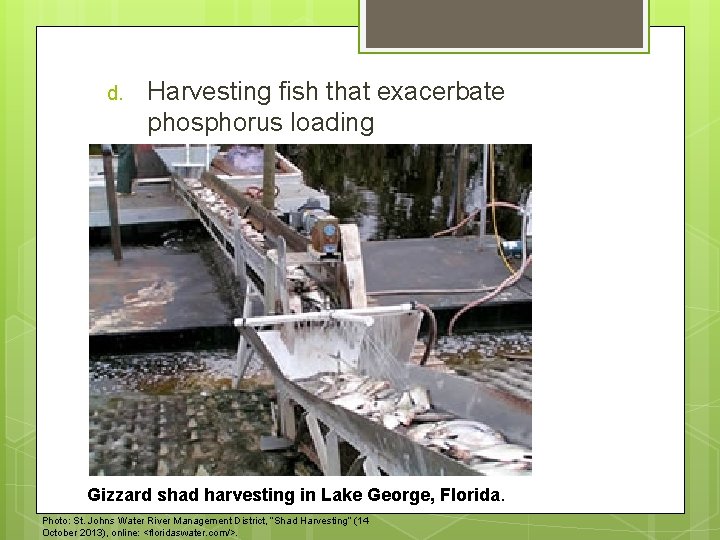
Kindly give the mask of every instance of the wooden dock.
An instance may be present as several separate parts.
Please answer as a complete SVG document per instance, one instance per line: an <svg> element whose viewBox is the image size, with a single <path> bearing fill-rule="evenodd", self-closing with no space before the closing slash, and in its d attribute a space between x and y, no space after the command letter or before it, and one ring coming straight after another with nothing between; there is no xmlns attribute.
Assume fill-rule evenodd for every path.
<svg viewBox="0 0 720 540"><path fill-rule="evenodd" d="M122 261L114 261L110 250L102 248L91 249L89 257L89 334L92 353L114 351L163 350L201 347L236 346L238 336L232 327L233 313L228 301L223 298L219 285L199 253L174 251L166 248L124 247Z"/></svg>
<svg viewBox="0 0 720 540"><path fill-rule="evenodd" d="M469 236L377 241L363 243L363 255L368 295L376 305L393 305L414 300L427 305L434 309L448 309L460 307L484 295L510 275L493 245L487 245L480 251L477 237ZM532 302L532 283L531 276L522 278L517 284L490 300L489 304L518 303Z"/></svg>
<svg viewBox="0 0 720 540"><path fill-rule="evenodd" d="M126 197L118 197L118 206L119 222L121 226L140 226L150 224L173 223L196 220L195 216L187 205L170 190L170 180L162 182L142 183L137 186L135 195ZM89 188L89 228L109 227L109 217L107 209L106 195L104 186Z"/></svg>
<svg viewBox="0 0 720 540"><path fill-rule="evenodd" d="M90 250L90 336L95 350L120 346L120 336L130 344L132 335L143 343L127 346L131 349L152 347L157 339L164 336L162 348L183 343L193 347L203 340L220 340L223 346L232 345L237 335L230 322L236 314L218 295L219 288L228 286L216 283L217 277L210 274L208 264L220 266L225 260L208 263L199 254L162 249L125 248L123 260L115 264L108 250L96 248ZM510 275L492 242L480 250L477 237L430 238L363 242L362 249L367 296L370 305L394 305L414 301L427 305L436 313L440 333L446 332L450 318L464 305L485 295ZM151 182L139 185L135 196L118 198L120 223L127 232L149 226L155 235L182 222L191 227L199 221L186 202L170 189L170 182ZM531 273L516 284L462 318L457 327L458 331L503 327L530 326L532 309L532 283ZM104 187L90 187L90 229L96 233L108 229L108 220Z"/></svg>

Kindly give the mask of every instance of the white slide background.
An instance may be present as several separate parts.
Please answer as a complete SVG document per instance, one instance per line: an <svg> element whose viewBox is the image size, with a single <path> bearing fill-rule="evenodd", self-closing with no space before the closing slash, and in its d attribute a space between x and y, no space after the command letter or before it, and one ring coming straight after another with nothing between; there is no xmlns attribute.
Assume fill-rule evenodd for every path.
<svg viewBox="0 0 720 540"><path fill-rule="evenodd" d="M681 28L652 28L651 54L627 55L358 55L355 28L39 28L38 33L37 374L38 512L369 512L614 512L655 513L683 511L683 34ZM532 143L534 203L533 416L534 471L531 478L294 478L224 477L186 478L88 477L88 378L87 144L102 142L438 143ZM276 100L268 106L222 102L155 103L146 101L148 80L180 84L226 84L233 80L275 86L280 80L326 82L385 84L501 84L507 97L500 102L382 103L284 103ZM368 488L433 490L436 504L413 507L405 503L187 503L91 503L87 489L199 488L228 489ZM288 133L221 135L209 140L192 133L147 137L147 116L165 111L178 115L232 114L288 115L292 109L309 114L373 114L375 135ZM439 503L439 487L499 489L505 501L498 503ZM119 83L123 102L107 101L107 88ZM88 55L88 50L101 51L108 59ZM62 223L63 239L58 241L58 223Z"/></svg>

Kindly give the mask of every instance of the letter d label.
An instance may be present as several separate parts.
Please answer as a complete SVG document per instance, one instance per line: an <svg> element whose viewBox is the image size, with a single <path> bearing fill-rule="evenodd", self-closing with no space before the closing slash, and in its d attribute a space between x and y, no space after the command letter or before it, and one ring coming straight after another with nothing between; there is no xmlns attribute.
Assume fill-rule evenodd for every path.
<svg viewBox="0 0 720 540"><path fill-rule="evenodd" d="M118 85L116 84L108 90L107 95L109 100L115 101L123 99L118 97Z"/></svg>

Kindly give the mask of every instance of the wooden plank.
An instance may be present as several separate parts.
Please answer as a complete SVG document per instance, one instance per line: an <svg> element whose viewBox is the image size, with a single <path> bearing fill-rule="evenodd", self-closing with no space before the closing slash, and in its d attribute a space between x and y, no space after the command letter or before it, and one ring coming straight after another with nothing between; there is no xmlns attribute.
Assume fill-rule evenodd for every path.
<svg viewBox="0 0 720 540"><path fill-rule="evenodd" d="M347 303L347 308L363 308L367 307L366 287L360 237L357 226L353 224L340 224L342 258L343 262L339 278L339 284L341 296Z"/></svg>

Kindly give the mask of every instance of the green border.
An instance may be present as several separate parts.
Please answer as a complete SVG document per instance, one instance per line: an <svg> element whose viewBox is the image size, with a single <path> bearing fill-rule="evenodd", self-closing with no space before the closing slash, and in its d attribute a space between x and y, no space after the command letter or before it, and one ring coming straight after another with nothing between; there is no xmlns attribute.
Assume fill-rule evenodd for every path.
<svg viewBox="0 0 720 540"><path fill-rule="evenodd" d="M720 195L719 169L720 149L720 57L717 52L720 40L719 7L715 0L653 0L651 26L686 25L686 196L685 205L686 277L685 336L686 358L686 513L682 515L395 515L371 516L371 527L343 529L342 536L366 538L369 531L378 538L396 536L412 538L461 538L465 537L543 539L609 538L708 539L720 536L720 362L720 213L713 208ZM0 160L3 174L0 185L4 215L0 221L2 244L2 304L4 353L2 374L5 392L0 423L5 437L2 467L5 488L1 496L0 537L9 539L42 538L40 521L35 509L35 25L357 25L357 0L257 1L205 0L179 9L176 1L126 0L122 3L84 0L8 0L0 7L3 42L3 79L0 90L3 124ZM336 538L339 530L331 527L307 527L263 528L242 525L236 528L238 536ZM658 489L662 489L662 471L658 471ZM618 479L618 489L623 489L623 479Z"/></svg>
<svg viewBox="0 0 720 540"><path fill-rule="evenodd" d="M429 51L418 50L408 51L377 51L367 50L363 51L361 48L361 40L362 34L361 15L362 9L361 4L361 0L357 0L357 20L358 29L357 46L358 54L425 54L445 54L462 55L467 54L471 55L486 54L491 54L495 55L502 54L506 55L523 54L600 54L650 54L651 50L651 44L650 27L653 26L652 19L652 8L653 0L644 0L647 5L647 50L645 51L547 51L526 50L498 51L487 50L483 51L456 51L448 50L439 51L435 50ZM671 26L667 24L665 26Z"/></svg>

